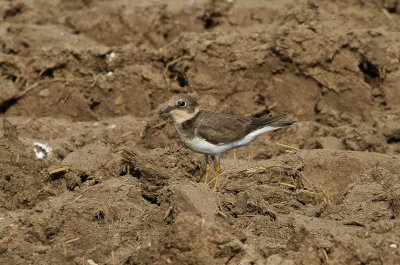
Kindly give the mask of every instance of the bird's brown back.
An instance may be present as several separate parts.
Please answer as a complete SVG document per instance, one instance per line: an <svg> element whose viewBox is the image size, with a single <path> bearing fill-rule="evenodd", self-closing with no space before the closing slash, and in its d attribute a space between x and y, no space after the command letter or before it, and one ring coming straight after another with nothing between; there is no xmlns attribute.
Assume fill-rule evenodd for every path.
<svg viewBox="0 0 400 265"><path fill-rule="evenodd" d="M219 144L226 143L238 140L244 137L247 133L247 129L251 123L251 119L234 115L222 113L213 112L205 110L200 110L196 117L189 121L185 122L182 126L183 129L194 133L206 140L214 144Z"/></svg>
<svg viewBox="0 0 400 265"><path fill-rule="evenodd" d="M277 127L275 128L285 127L294 123L294 121L288 120L283 116L274 116L268 115L258 118L248 118L224 113L220 113L204 110L200 110L196 117L182 124L182 129L188 133L193 135L196 134L209 142L215 144L221 144L236 141L241 139L251 132L266 126Z"/></svg>

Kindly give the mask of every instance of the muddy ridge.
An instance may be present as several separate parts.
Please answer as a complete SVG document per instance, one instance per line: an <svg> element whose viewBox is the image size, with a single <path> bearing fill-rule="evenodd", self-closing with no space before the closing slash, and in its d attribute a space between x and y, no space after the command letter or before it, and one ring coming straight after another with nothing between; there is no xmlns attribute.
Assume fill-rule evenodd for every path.
<svg viewBox="0 0 400 265"><path fill-rule="evenodd" d="M356 1L250 0L132 1L126 0L104 1L80 0L67 1L20 0L0 2L0 264L332 264L400 264L400 21L400 5L395 1ZM295 126L261 136L249 146L229 152L222 157L222 173L218 192L211 192L203 182L204 164L201 156L181 146L171 118L158 116L158 111L174 93L189 93L199 98L203 108L256 118L268 113L284 113L298 122Z"/></svg>

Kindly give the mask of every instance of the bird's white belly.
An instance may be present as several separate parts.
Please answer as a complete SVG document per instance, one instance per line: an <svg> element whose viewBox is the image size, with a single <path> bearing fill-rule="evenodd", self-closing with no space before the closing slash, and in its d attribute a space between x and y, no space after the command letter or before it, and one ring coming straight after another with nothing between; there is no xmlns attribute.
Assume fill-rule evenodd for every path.
<svg viewBox="0 0 400 265"><path fill-rule="evenodd" d="M182 139L183 143L189 147L193 151L205 154L220 154L225 152L235 147L230 146L233 144L222 144L218 145L208 142L202 138L198 137L193 137L195 138L187 139Z"/></svg>
<svg viewBox="0 0 400 265"><path fill-rule="evenodd" d="M221 154L235 148L242 146L247 145L254 140L260 135L264 133L278 129L278 128L274 127L270 127L268 126L254 131L250 133L243 138L239 140L233 142L220 144L214 144L209 142L202 138L197 136L192 138L181 138L182 142L189 147L193 151L205 154L211 154L216 155Z"/></svg>

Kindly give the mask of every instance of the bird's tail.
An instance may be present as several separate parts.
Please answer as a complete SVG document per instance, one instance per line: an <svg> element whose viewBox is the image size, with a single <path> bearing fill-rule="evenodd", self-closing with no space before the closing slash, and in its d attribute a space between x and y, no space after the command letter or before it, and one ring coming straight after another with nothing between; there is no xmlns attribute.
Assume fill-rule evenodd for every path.
<svg viewBox="0 0 400 265"><path fill-rule="evenodd" d="M250 128L251 131L256 130L263 127L267 127L265 126L276 128L276 129L286 127L292 125L296 123L296 121L287 119L288 118L284 115L273 116L270 114L263 116L259 118L255 118L251 121Z"/></svg>

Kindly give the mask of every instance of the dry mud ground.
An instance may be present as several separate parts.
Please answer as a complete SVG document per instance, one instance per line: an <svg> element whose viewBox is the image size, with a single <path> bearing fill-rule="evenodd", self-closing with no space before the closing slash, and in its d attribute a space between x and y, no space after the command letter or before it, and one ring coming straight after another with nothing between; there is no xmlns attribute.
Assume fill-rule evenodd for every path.
<svg viewBox="0 0 400 265"><path fill-rule="evenodd" d="M2 0L0 4L0 113L2 122L0 144L0 264L333 264L400 264L400 5L398 1L382 0L337 1L255 0L237 1L174 0L168 1L20 0L12 1ZM270 112L284 112L300 122L290 128L262 136L250 146L225 155L222 160L223 172L218 193L210 192L202 182L202 157L181 147L170 119L158 117L157 112L172 93L191 93L200 98L204 108L255 117ZM46 144L53 149L49 154L36 145L45 158L39 160L33 152L34 143Z"/></svg>

